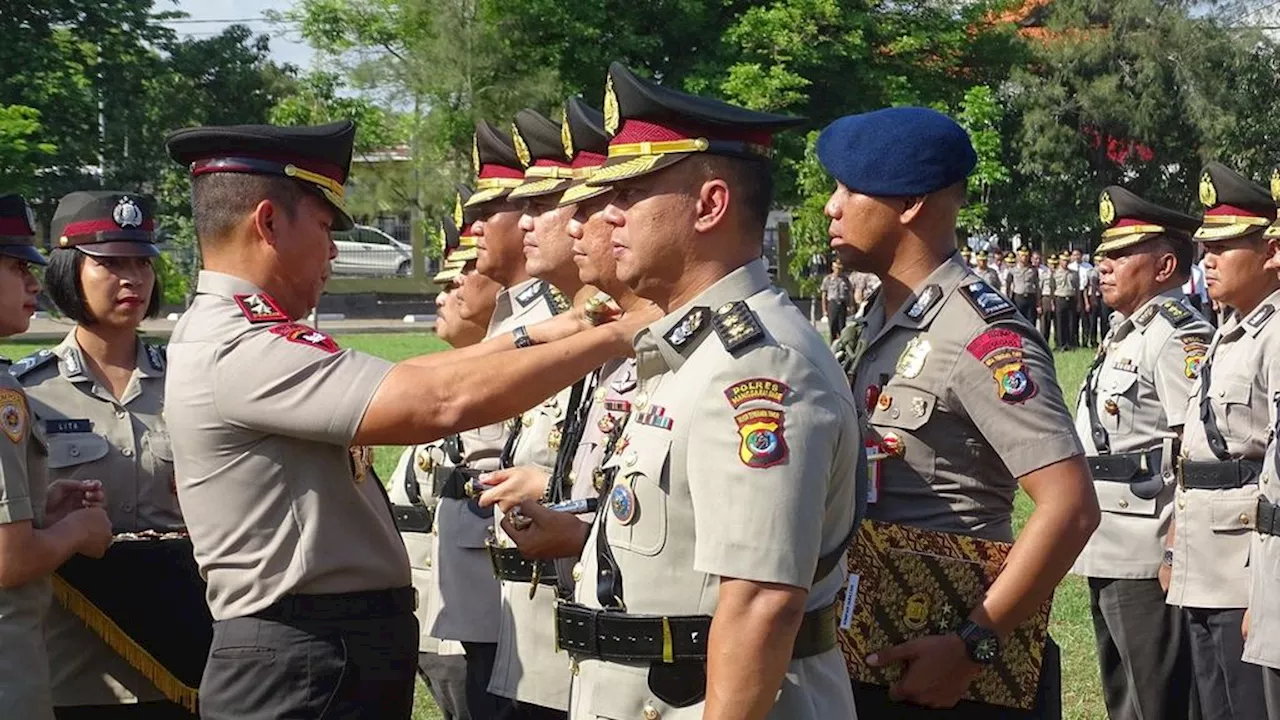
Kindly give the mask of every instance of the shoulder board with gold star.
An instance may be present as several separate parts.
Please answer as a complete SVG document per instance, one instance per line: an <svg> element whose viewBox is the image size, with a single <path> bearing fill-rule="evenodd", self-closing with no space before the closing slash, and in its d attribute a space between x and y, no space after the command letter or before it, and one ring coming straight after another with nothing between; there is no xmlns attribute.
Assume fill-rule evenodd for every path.
<svg viewBox="0 0 1280 720"><path fill-rule="evenodd" d="M733 352L756 343L764 337L764 331L755 314L744 301L733 301L722 306L716 311L712 321L714 330L728 351Z"/></svg>
<svg viewBox="0 0 1280 720"><path fill-rule="evenodd" d="M551 309L554 314L558 314L566 312L572 307L572 303L563 292L547 283L545 295Z"/></svg>
<svg viewBox="0 0 1280 720"><path fill-rule="evenodd" d="M1175 328L1193 320L1193 314L1177 301L1172 299L1168 299L1159 305L1159 313L1165 317Z"/></svg>
<svg viewBox="0 0 1280 720"><path fill-rule="evenodd" d="M50 349L42 349L25 357L21 360L10 367L10 373L15 378L20 379L32 371L58 359Z"/></svg>

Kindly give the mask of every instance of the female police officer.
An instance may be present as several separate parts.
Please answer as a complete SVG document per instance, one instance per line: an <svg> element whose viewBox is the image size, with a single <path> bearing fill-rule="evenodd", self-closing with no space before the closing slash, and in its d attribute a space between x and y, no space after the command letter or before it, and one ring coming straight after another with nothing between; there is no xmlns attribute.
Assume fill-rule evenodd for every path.
<svg viewBox="0 0 1280 720"><path fill-rule="evenodd" d="M95 191L71 193L60 200L51 228L54 247L46 274L47 293L62 313L77 324L56 349L39 351L14 368L31 399L34 421L47 433L50 476L101 480L109 496L108 512L114 532L173 531L184 527L173 487L172 456L162 419L164 361L163 349L143 343L136 334L142 320L157 314L161 292L151 260L159 253L153 242L152 200L145 196L122 192ZM157 689L104 643L81 620L56 603L51 609L46 632L56 717L181 717L184 711L165 704Z"/></svg>

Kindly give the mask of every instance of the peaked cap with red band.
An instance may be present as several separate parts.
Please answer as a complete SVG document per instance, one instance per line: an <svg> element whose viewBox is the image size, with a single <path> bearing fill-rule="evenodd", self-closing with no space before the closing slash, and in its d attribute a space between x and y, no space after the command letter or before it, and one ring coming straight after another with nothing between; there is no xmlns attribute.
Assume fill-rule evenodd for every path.
<svg viewBox="0 0 1280 720"><path fill-rule="evenodd" d="M160 254L154 240L154 201L150 196L122 191L76 191L60 199L50 226L52 244L57 249L74 249L96 257L153 257Z"/></svg>
<svg viewBox="0 0 1280 720"><path fill-rule="evenodd" d="M698 153L705 153L764 161L772 157L772 135L805 122L804 118L752 111L717 100L688 94L639 77L620 63L614 61L609 68L604 105L605 129L611 136L607 161L587 182L592 185L605 185L655 172Z"/></svg>
<svg viewBox="0 0 1280 720"><path fill-rule="evenodd" d="M524 175L524 183L510 192L509 199L517 199L544 196L561 192L573 182L572 149L566 149L563 137L563 124L554 122L532 109L525 109L516 114L512 130L512 139L520 159L527 165Z"/></svg>
<svg viewBox="0 0 1280 720"><path fill-rule="evenodd" d="M17 258L24 261L45 266L48 262L35 246L35 219L33 211L22 196L15 194L0 195L0 254Z"/></svg>
<svg viewBox="0 0 1280 720"><path fill-rule="evenodd" d="M334 230L350 230L354 223L346 208L344 183L348 180L356 126L350 119L319 126L283 127L267 125L212 126L183 129L170 134L166 140L166 148L171 158L190 167L193 176L215 173L240 173L283 176L294 179L329 202L335 210Z"/></svg>
<svg viewBox="0 0 1280 720"><path fill-rule="evenodd" d="M1095 250L1096 254L1103 254L1132 246L1160 235L1176 240L1189 243L1192 235L1200 225L1200 221L1193 217L1155 204L1120 186L1108 186L1101 194L1099 200L1099 218L1104 226L1101 242Z"/></svg>
<svg viewBox="0 0 1280 720"><path fill-rule="evenodd" d="M590 106L580 98L574 97L567 100L564 124L562 128L562 138L566 143L566 149L572 156L573 180L560 199L560 206L574 204L608 192L612 189L607 185L588 185L587 180L606 162L610 138L604 127L604 114Z"/></svg>
<svg viewBox="0 0 1280 720"><path fill-rule="evenodd" d="M1199 199L1204 208L1204 214L1201 225L1193 237L1200 242L1213 242L1241 237L1267 228L1277 218L1277 207L1268 190L1258 185L1245 176L1218 162L1209 162L1203 167L1199 183Z"/></svg>
<svg viewBox="0 0 1280 720"><path fill-rule="evenodd" d="M488 202L505 198L515 188L524 183L524 172L527 165L518 155L512 137L485 120L477 122L473 142L473 164L476 176L475 191L465 203L465 207L472 207Z"/></svg>

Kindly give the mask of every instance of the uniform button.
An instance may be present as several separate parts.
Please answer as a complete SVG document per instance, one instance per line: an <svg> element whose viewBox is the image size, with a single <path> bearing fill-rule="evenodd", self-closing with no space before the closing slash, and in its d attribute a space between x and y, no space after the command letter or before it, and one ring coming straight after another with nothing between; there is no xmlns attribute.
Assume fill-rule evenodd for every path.
<svg viewBox="0 0 1280 720"><path fill-rule="evenodd" d="M128 447L122 449L122 454L127 457L131 457L133 454L133 449Z"/></svg>
<svg viewBox="0 0 1280 720"><path fill-rule="evenodd" d="M122 419L124 418L126 413L122 410L117 410L115 414L116 418L118 419Z"/></svg>
<svg viewBox="0 0 1280 720"><path fill-rule="evenodd" d="M571 484L577 481L576 480L577 476L575 471L570 471L568 474L568 479Z"/></svg>
<svg viewBox="0 0 1280 720"><path fill-rule="evenodd" d="M1241 524L1247 525L1250 523L1250 519L1248 515L1243 513L1239 516Z"/></svg>
<svg viewBox="0 0 1280 720"><path fill-rule="evenodd" d="M1118 503L1119 507L1122 508L1127 508L1130 506L1129 505L1128 501L1124 499L1120 499Z"/></svg>
<svg viewBox="0 0 1280 720"><path fill-rule="evenodd" d="M79 457L80 453L78 446L72 445L69 450L69 454L74 457Z"/></svg>
<svg viewBox="0 0 1280 720"><path fill-rule="evenodd" d="M583 573L583 569L581 563L575 563L572 569L572 579L576 582L580 581Z"/></svg>
<svg viewBox="0 0 1280 720"><path fill-rule="evenodd" d="M643 708L642 712L644 720L657 720L660 718L660 714L658 710L650 704L646 704Z"/></svg>
<svg viewBox="0 0 1280 720"><path fill-rule="evenodd" d="M900 411L898 408L894 408L891 412L891 417L894 419L898 419L900 416Z"/></svg>
<svg viewBox="0 0 1280 720"><path fill-rule="evenodd" d="M1186 505L1186 501L1185 498L1179 498L1178 503L1178 508L1181 509L1185 509Z"/></svg>

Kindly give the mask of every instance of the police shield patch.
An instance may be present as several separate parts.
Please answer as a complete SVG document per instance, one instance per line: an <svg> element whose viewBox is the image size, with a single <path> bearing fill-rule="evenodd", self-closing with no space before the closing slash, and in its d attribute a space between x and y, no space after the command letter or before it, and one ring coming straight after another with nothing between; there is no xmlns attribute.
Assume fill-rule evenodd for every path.
<svg viewBox="0 0 1280 720"><path fill-rule="evenodd" d="M766 468L779 464L786 459L788 450L784 435L784 427L785 415L783 411L768 409L754 409L735 416L740 438L740 460L749 467Z"/></svg>

